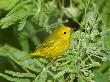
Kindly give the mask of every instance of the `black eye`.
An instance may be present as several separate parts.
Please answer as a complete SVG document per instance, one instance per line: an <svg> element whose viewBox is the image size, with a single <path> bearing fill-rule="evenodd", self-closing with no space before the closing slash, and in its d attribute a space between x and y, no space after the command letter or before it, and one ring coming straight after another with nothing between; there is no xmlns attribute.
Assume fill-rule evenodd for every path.
<svg viewBox="0 0 110 82"><path fill-rule="evenodd" d="M66 34L66 32L63 33Z"/></svg>

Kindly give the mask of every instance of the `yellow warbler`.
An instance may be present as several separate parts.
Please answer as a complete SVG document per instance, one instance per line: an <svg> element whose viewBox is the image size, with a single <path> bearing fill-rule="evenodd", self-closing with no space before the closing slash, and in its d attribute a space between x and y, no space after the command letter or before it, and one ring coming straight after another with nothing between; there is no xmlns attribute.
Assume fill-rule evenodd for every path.
<svg viewBox="0 0 110 82"><path fill-rule="evenodd" d="M56 57L60 55L66 50L67 50L67 49L69 46L70 38L71 28L70 27L62 26L57 28L56 28L49 37L47 37L45 41L33 52L28 55L31 56L39 56L43 57L52 58Z"/></svg>

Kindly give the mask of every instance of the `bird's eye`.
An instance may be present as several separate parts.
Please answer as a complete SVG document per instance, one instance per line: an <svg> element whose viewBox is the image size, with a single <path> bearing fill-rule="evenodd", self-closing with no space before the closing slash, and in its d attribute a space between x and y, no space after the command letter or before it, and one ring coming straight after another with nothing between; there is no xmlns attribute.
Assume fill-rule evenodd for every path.
<svg viewBox="0 0 110 82"><path fill-rule="evenodd" d="M66 34L66 32L63 33Z"/></svg>

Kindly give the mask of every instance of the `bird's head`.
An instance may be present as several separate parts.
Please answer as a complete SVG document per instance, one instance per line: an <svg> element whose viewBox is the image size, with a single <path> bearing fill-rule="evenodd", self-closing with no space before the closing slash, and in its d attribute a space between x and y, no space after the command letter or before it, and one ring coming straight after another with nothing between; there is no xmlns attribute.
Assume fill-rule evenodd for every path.
<svg viewBox="0 0 110 82"><path fill-rule="evenodd" d="M70 27L62 26L57 28L54 30L54 32L57 38L58 37L64 39L68 39L70 37L71 31L72 29Z"/></svg>

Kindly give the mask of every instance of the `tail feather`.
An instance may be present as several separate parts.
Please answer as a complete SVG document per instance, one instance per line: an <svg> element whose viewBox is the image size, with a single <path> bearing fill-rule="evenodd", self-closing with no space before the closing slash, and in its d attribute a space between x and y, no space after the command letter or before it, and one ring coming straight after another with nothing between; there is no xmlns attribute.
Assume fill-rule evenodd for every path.
<svg viewBox="0 0 110 82"><path fill-rule="evenodd" d="M39 53L37 52L31 52L33 53L29 53L28 56L39 56Z"/></svg>

